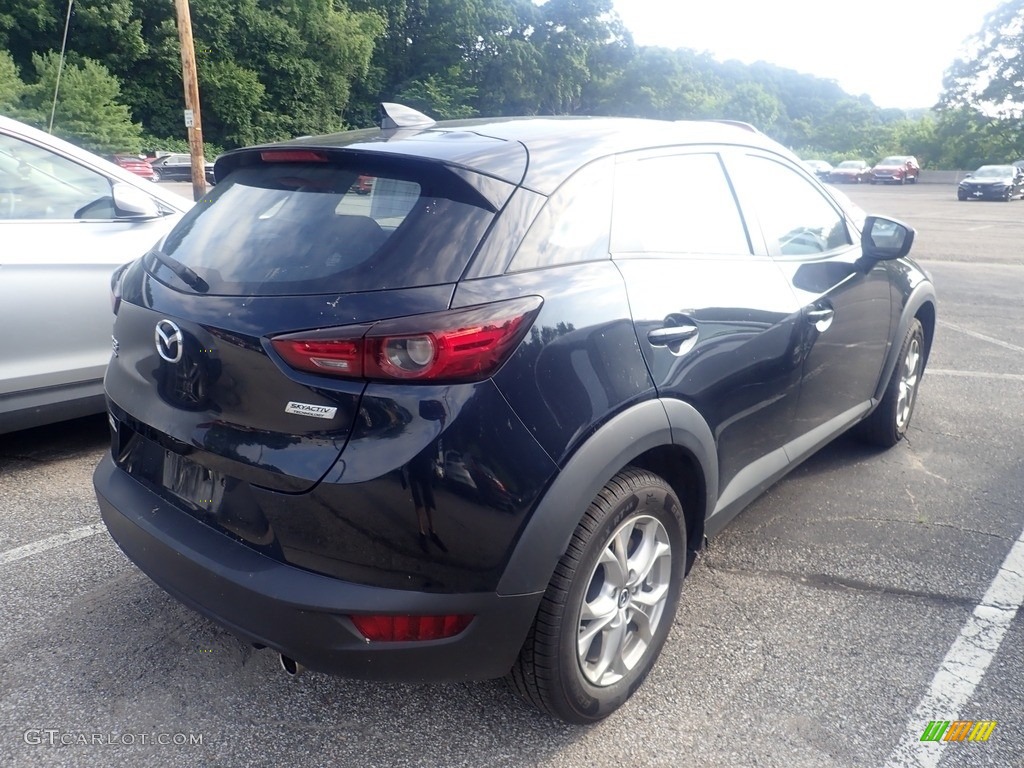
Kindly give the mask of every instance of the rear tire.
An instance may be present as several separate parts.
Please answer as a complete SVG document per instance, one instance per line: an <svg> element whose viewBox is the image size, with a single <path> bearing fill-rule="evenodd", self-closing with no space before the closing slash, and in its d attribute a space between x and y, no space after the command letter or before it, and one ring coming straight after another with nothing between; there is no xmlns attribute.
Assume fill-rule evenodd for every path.
<svg viewBox="0 0 1024 768"><path fill-rule="evenodd" d="M858 435L867 442L883 448L890 448L902 440L909 426L924 370L926 354L923 327L916 317L911 323L903 339L896 367L887 386L881 402L872 414L855 428Z"/></svg>
<svg viewBox="0 0 1024 768"><path fill-rule="evenodd" d="M554 717L579 725L596 722L610 715L633 695L653 666L673 624L686 562L686 537L682 506L672 488L660 477L644 470L628 466L610 480L588 507L554 573L519 656L508 677L509 686L532 705Z"/></svg>

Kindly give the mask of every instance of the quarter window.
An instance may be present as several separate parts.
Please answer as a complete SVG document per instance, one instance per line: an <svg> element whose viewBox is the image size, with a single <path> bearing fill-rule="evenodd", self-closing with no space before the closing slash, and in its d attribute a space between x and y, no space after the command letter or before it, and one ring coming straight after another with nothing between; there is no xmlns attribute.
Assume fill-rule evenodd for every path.
<svg viewBox="0 0 1024 768"><path fill-rule="evenodd" d="M508 271L519 271L609 258L609 229L611 220L613 163L611 157L590 164L576 173L557 190L546 203L519 248Z"/></svg>
<svg viewBox="0 0 1024 768"><path fill-rule="evenodd" d="M696 153L624 161L617 165L612 234L612 251L616 254L673 254L750 255L751 251L747 233L732 191L718 155L714 153Z"/></svg>

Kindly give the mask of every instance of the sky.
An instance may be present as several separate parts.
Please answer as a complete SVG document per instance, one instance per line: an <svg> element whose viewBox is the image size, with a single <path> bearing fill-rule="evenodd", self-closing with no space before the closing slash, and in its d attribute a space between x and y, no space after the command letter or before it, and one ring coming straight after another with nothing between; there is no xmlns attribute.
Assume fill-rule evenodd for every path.
<svg viewBox="0 0 1024 768"><path fill-rule="evenodd" d="M640 46L660 46L708 51L718 60L737 59L747 64L760 60L836 82L854 97L866 93L878 107L907 109L933 106L941 92L943 74L963 50L963 41L981 29L986 14L1000 5L1003 0L809 0L614 0L615 9Z"/></svg>

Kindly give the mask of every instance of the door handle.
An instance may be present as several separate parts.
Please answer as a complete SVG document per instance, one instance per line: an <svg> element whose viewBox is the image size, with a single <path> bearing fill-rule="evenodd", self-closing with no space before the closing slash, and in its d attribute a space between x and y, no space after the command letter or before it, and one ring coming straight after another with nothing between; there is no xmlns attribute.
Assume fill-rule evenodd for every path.
<svg viewBox="0 0 1024 768"><path fill-rule="evenodd" d="M806 311L806 317L808 322L812 323L819 332L825 332L831 325L835 315L835 310L829 307L822 308L818 307Z"/></svg>
<svg viewBox="0 0 1024 768"><path fill-rule="evenodd" d="M696 336L698 332L698 327L691 325L664 327L651 330L647 335L648 341L654 346L667 346L671 344L677 344L692 338Z"/></svg>

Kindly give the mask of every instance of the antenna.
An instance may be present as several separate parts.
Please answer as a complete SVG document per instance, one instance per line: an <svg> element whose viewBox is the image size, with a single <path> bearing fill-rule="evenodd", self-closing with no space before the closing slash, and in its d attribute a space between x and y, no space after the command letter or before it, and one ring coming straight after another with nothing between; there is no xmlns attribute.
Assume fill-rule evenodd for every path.
<svg viewBox="0 0 1024 768"><path fill-rule="evenodd" d="M421 112L401 104L382 102L380 106L380 126L383 130L407 128L425 128L435 125L436 121Z"/></svg>

